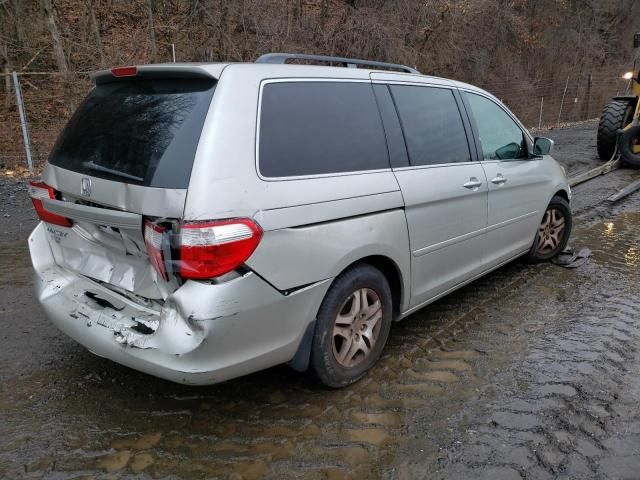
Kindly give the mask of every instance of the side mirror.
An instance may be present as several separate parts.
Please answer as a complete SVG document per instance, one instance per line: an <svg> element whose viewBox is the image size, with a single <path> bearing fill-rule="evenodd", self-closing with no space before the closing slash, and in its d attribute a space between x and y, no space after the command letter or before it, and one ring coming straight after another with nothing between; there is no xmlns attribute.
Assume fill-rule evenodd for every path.
<svg viewBox="0 0 640 480"><path fill-rule="evenodd" d="M549 155L552 150L554 145L554 141L548 138L542 137L537 137L534 139L533 152L534 156L540 156Z"/></svg>

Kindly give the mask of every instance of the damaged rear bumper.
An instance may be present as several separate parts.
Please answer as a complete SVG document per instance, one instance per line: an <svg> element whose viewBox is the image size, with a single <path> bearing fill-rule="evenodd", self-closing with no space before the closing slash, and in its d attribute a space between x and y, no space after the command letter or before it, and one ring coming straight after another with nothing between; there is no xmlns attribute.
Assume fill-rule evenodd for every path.
<svg viewBox="0 0 640 480"><path fill-rule="evenodd" d="M199 385L212 384L287 362L293 358L309 323L313 321L330 282L324 280L285 296L252 272L230 281L218 284L188 281L168 297L162 307L150 308L139 304L86 277L59 266L55 262L49 245L45 224L40 223L28 238L35 275L36 295L48 317L58 328L96 354L141 371L179 383Z"/></svg>

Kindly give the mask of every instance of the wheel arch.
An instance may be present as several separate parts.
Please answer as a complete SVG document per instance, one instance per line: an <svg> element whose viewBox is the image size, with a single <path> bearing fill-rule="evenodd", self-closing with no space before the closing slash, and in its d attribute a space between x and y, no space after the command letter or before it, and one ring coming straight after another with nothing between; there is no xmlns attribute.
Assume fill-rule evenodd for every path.
<svg viewBox="0 0 640 480"><path fill-rule="evenodd" d="M569 204L570 202L570 196L566 189L562 188L561 188L554 193L551 198L552 200L552 198L557 196L562 198L568 202Z"/></svg>
<svg viewBox="0 0 640 480"><path fill-rule="evenodd" d="M638 99L638 97L631 95L626 95L624 96L616 96L611 99L614 100L624 100L633 103L634 107L636 106Z"/></svg>
<svg viewBox="0 0 640 480"><path fill-rule="evenodd" d="M353 262L342 270L341 274L358 264L367 264L379 270L385 276L390 288L392 296L392 303L394 318L401 312L404 299L405 299L405 290L401 270L394 260L389 257L382 255L370 255Z"/></svg>
<svg viewBox="0 0 640 480"><path fill-rule="evenodd" d="M385 277L388 281L392 297L392 301L393 319L397 318L403 309L403 302L407 300L408 285L405 285L405 280L402 275L402 271L397 263L389 257L384 255L375 254L362 257L352 262L342 269L338 276L359 264L367 264L379 270ZM297 371L302 372L307 371L309 364L312 344L316 326L315 318L307 327L299 346L292 360L288 362L290 367Z"/></svg>

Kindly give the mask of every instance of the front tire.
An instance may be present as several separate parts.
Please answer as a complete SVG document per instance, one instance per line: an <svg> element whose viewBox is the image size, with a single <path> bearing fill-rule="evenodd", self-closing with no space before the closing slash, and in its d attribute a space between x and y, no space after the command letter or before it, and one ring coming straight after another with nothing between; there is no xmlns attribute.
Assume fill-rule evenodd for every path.
<svg viewBox="0 0 640 480"><path fill-rule="evenodd" d="M619 140L619 145L621 156L621 161L624 166L635 169L640 169L640 154L635 152L640 144L640 126L632 126L621 133Z"/></svg>
<svg viewBox="0 0 640 480"><path fill-rule="evenodd" d="M392 298L389 285L384 275L378 269L366 264L358 264L338 276L329 289L320 307L311 352L311 367L321 382L329 387L338 388L357 382L374 365L380 356L388 337L392 318Z"/></svg>
<svg viewBox="0 0 640 480"><path fill-rule="evenodd" d="M622 129L632 121L634 112L634 104L631 100L617 99L613 99L608 102L604 108L600 118L597 135L597 148L598 154L601 160L606 161L610 160L615 152L618 130Z"/></svg>
<svg viewBox="0 0 640 480"><path fill-rule="evenodd" d="M572 213L568 202L563 198L559 196L554 196L544 213L541 223L537 230L533 244L526 256L526 260L531 263L538 263L550 260L564 250L568 242L571 233L572 225Z"/></svg>

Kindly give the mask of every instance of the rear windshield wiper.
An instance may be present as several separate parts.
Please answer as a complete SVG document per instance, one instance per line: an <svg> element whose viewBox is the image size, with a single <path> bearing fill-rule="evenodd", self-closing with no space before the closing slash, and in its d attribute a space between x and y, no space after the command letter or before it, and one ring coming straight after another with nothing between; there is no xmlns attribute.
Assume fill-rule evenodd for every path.
<svg viewBox="0 0 640 480"><path fill-rule="evenodd" d="M114 169L112 169L96 164L92 161L87 161L89 162L84 162L84 166L91 170L102 172L128 179L140 182L144 182L144 178L125 173Z"/></svg>

